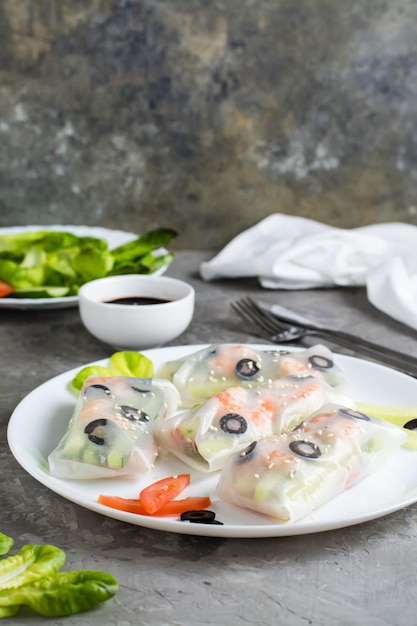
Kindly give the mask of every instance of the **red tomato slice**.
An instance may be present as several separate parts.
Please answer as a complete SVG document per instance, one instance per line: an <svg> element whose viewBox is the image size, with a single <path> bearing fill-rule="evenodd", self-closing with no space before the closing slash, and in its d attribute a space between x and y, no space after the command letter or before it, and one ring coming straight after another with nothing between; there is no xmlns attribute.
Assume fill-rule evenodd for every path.
<svg viewBox="0 0 417 626"><path fill-rule="evenodd" d="M190 483L190 474L179 474L179 475L167 477L153 483L146 487L140 492L139 499L147 514L154 514L165 505L179 495Z"/></svg>
<svg viewBox="0 0 417 626"><path fill-rule="evenodd" d="M178 516L182 513L189 510L202 510L208 508L211 504L210 498L206 496L196 496L178 500L172 500L160 508L154 515L155 517L162 516ZM132 499L102 494L98 496L98 503L119 510L144 515L150 515L145 510L142 503L139 499Z"/></svg>
<svg viewBox="0 0 417 626"><path fill-rule="evenodd" d="M177 500L173 500L169 502L156 512L154 516L181 515L184 511L195 510L202 510L211 506L211 499L207 496L191 496L186 498Z"/></svg>
<svg viewBox="0 0 417 626"><path fill-rule="evenodd" d="M9 284L5 282L0 280L0 297L5 297L9 295L14 292L14 288Z"/></svg>
<svg viewBox="0 0 417 626"><path fill-rule="evenodd" d="M112 508L123 511L128 512L144 515L146 515L146 512L141 502L137 499L132 499L109 495L100 494L97 499L99 503Z"/></svg>

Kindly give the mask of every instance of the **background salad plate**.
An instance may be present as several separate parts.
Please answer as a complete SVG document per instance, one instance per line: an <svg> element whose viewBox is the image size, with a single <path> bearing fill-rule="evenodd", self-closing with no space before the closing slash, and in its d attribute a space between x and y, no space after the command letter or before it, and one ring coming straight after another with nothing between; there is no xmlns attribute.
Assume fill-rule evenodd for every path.
<svg viewBox="0 0 417 626"><path fill-rule="evenodd" d="M278 523L219 501L215 492L218 475L200 474L169 455L161 455L150 473L140 479L74 480L63 480L50 476L46 457L55 447L66 429L76 401L74 394L69 389L69 384L80 368L76 368L51 379L28 394L14 410L8 425L8 443L15 458L30 475L54 492L85 508L103 515L136 525L160 530L192 535L251 538L288 536L315 533L353 525L378 518L403 508L417 501L417 451L403 448L394 453L381 469L370 475L305 518L295 523ZM96 497L100 494L137 498L139 490L154 481L183 471L191 473L191 485L187 489L187 496L210 496L216 517L224 525L210 525L182 522L174 518L150 517L115 510L99 504ZM402 406L412 406L417 396L417 379L372 362L336 354L335 361L344 371L351 383L357 402ZM201 345L159 348L142 352L157 365L175 359L205 347ZM271 346L265 345L251 346L257 349L277 349L277 345ZM107 365L107 359L96 364Z"/></svg>
<svg viewBox="0 0 417 626"><path fill-rule="evenodd" d="M16 234L28 232L47 231L59 231L68 232L80 237L94 237L107 241L110 250L136 239L139 235L125 231L109 229L102 227L94 227L79 225L31 225L29 226L20 226L0 228L0 236L11 234ZM50 309L69 308L78 305L78 296L70 296L66 297L46 298L0 298L0 309ZM155 275L162 274L166 268L162 268L155 273ZM167 251L161 248L162 253Z"/></svg>

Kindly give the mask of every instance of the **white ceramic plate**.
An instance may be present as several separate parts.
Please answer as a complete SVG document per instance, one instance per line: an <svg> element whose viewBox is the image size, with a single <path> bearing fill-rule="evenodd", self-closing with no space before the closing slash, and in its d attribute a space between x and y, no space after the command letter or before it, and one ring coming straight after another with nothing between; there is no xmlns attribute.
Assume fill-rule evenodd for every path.
<svg viewBox="0 0 417 626"><path fill-rule="evenodd" d="M8 234L17 234L26 232L47 231L65 231L81 237L86 236L100 238L106 240L110 249L113 249L137 238L139 235L133 233L99 227L95 227L67 225L54 225L50 226L38 225L33 225L29 226L21 226L0 228L0 236ZM69 297L51 298L0 298L0 309L45 309L68 308L78 305L78 296L67 296ZM157 274L161 273L165 270L158 270Z"/></svg>
<svg viewBox="0 0 417 626"><path fill-rule="evenodd" d="M75 403L74 395L68 390L68 385L80 367L49 380L26 396L12 414L8 428L8 442L14 457L29 474L53 491L71 501L100 514L140 526L186 534L225 537L273 537L306 534L330 530L356 524L386 515L417 501L417 452L400 448L382 468L317 510L312 515L295 523L280 524L219 501L215 494L217 475L208 475L197 472L170 456L157 460L154 470L141 479L131 479L76 481L58 479L51 476L48 470L47 456L55 447L65 431ZM98 504L96 500L100 493L136 498L141 488L160 478L180 472L191 472L191 484L184 495L209 495L212 499L212 508L223 525L194 524L178 521L173 518L155 518L121 512ZM415 404L417 395L417 380L383 366L348 356L336 355L336 361L343 369L351 382L357 401L391 405L409 406ZM154 349L143 352L157 365L200 349L205 346L196 345ZM255 345L259 349L268 349L267 345ZM104 359L100 364L108 363Z"/></svg>

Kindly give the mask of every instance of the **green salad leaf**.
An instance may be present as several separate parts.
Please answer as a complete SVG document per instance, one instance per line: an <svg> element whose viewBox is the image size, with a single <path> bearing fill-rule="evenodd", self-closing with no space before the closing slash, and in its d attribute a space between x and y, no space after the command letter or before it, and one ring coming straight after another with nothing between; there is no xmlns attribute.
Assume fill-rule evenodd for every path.
<svg viewBox="0 0 417 626"><path fill-rule="evenodd" d="M17 554L6 558L0 561L0 590L7 589L9 590L34 581L57 571L65 563L65 553L57 547L48 545L27 544L23 546Z"/></svg>
<svg viewBox="0 0 417 626"><path fill-rule="evenodd" d="M144 378L152 378L154 375L154 366L152 361L147 357L139 352L131 351L119 351L110 356L110 366L120 374L118 375L130 376Z"/></svg>
<svg viewBox="0 0 417 626"><path fill-rule="evenodd" d="M16 614L21 605L26 605L44 617L58 617L72 615L90 610L100 603L105 601L114 596L118 589L118 584L113 575L107 573L91 570L59 572L52 576L44 577L35 582L23 585L15 589L0 590L0 610L9 611L7 616ZM0 617L7 615L0 612Z"/></svg>
<svg viewBox="0 0 417 626"><path fill-rule="evenodd" d="M154 375L154 364L149 358L139 352L131 351L119 351L110 356L108 366L96 365L89 365L83 368L75 375L70 384L70 389L75 392L79 393L85 381L91 376L107 377L112 376L129 376L141 378L152 378Z"/></svg>
<svg viewBox="0 0 417 626"><path fill-rule="evenodd" d="M85 381L91 376L104 377L113 376L118 375L116 371L104 366L93 365L91 366L87 366L81 369L75 376L70 383L70 387L72 391L79 393Z"/></svg>
<svg viewBox="0 0 417 626"><path fill-rule="evenodd" d="M48 545L26 544L15 554L0 560L0 618L9 617L17 614L21 606L25 605L44 617L57 617L76 614L92 609L98 604L114 596L118 590L118 582L111 574L93 570L79 570L64 572L57 572L65 562L65 552L56 546ZM0 551L5 555L14 544L14 540L0 532Z"/></svg>
<svg viewBox="0 0 417 626"><path fill-rule="evenodd" d="M8 553L13 546L15 541L11 538L0 532L0 555L4 555Z"/></svg>
<svg viewBox="0 0 417 626"><path fill-rule="evenodd" d="M161 228L150 231L130 242L110 251L105 240L89 236L81 237L68 232L52 231L42 231L7 234L0 236L0 280L14 288L9 297L20 298L63 297L76 295L81 285L88 281L107 276L131 273L136 274L150 274L173 261L174 253L163 253L162 248L169 244L176 235L174 230Z"/></svg>
<svg viewBox="0 0 417 626"><path fill-rule="evenodd" d="M112 251L112 255L114 260L114 265L109 274L114 275L129 273L152 273L162 265L170 262L174 256L171 252L160 257L154 255L153 251L169 244L176 234L172 229L158 229L144 234L139 239L122 245Z"/></svg>

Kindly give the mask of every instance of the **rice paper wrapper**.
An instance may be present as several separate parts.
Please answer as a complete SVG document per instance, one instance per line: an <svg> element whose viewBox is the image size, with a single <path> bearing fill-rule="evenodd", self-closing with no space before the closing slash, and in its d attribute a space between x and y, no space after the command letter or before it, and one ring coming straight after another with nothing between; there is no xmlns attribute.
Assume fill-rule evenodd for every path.
<svg viewBox="0 0 417 626"><path fill-rule="evenodd" d="M251 443L245 451L230 456L221 471L217 492L222 500L271 518L279 522L294 522L303 518L322 505L380 467L391 454L402 445L407 435L398 427L378 419L339 405L328 403L312 415L291 433L278 436L274 435Z"/></svg>
<svg viewBox="0 0 417 626"><path fill-rule="evenodd" d="M203 472L212 472L220 469L230 454L243 450L253 441L272 434L280 434L292 429L325 403L339 401L354 407L353 400L328 385L324 379L314 376L286 376L272 382L270 387L255 388L231 387L219 393L197 407L180 413L166 420L160 418L156 420L155 435L161 447L172 453L188 465Z"/></svg>
<svg viewBox="0 0 417 626"><path fill-rule="evenodd" d="M51 474L55 477L77 479L92 479L122 476L132 477L146 473L153 465L158 453L158 445L153 434L154 422L159 418L167 418L177 409L180 399L178 392L169 381L164 380L117 376L115 377L91 377L84 383L66 431L56 448L49 454L48 461Z"/></svg>
<svg viewBox="0 0 417 626"><path fill-rule="evenodd" d="M291 351L276 349L256 350L248 346L237 344L214 344L185 357L162 364L157 370L156 375L171 381L180 392L182 408L192 408L197 404L205 401L227 388L237 386L248 388L268 387L276 380L284 376L292 375L303 376L313 376L324 379L330 386L346 394L350 393L348 381L342 371L335 363L333 354L326 346L319 344L302 351Z"/></svg>

